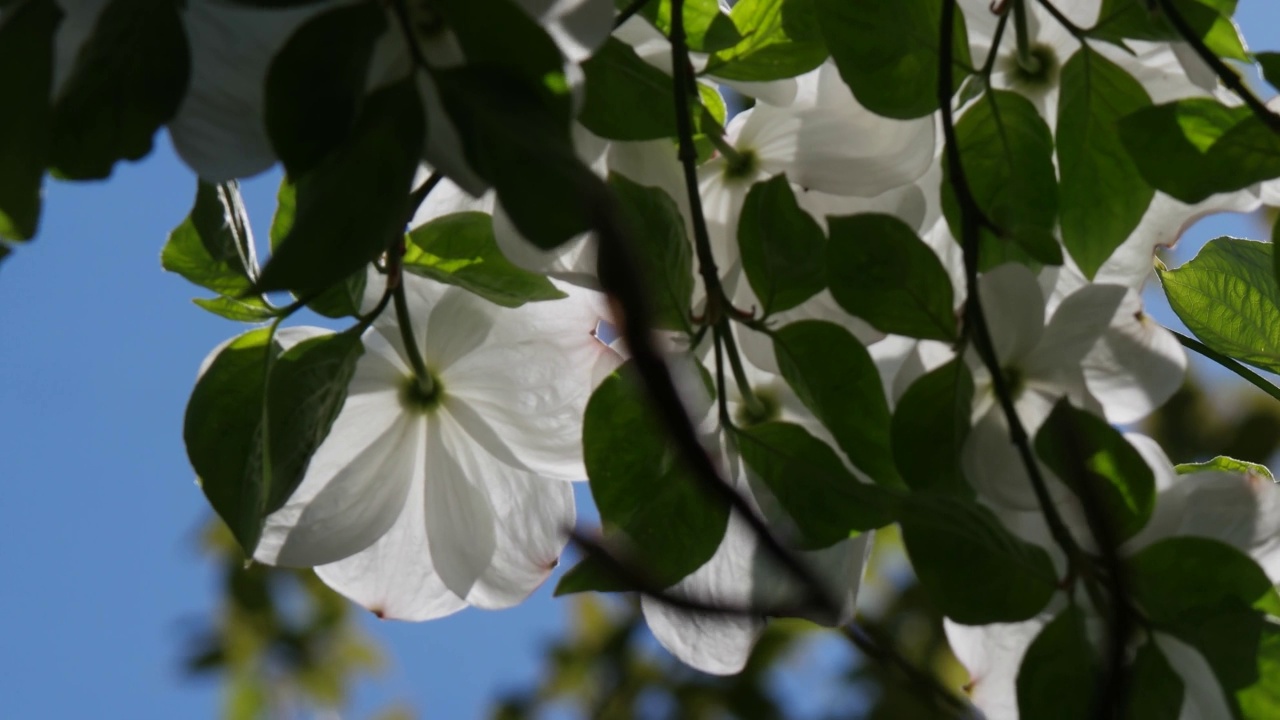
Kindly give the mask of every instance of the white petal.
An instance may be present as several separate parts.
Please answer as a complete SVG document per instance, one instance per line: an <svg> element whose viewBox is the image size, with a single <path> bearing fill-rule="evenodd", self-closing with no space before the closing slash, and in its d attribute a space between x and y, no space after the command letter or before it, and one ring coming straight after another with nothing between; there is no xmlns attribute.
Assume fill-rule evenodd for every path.
<svg viewBox="0 0 1280 720"><path fill-rule="evenodd" d="M425 487L424 477L414 477L402 512L390 529L370 547L341 561L316 567L316 573L328 586L383 618L416 621L423 621L449 615L467 606L466 602L448 589L436 573L432 562L427 538L424 495Z"/></svg>
<svg viewBox="0 0 1280 720"><path fill-rule="evenodd" d="M177 153L205 181L218 182L254 175L269 168L276 160L265 126L265 79L272 60L293 33L311 17L334 6L328 3L313 3L293 8L264 10L213 0L190 0L183 15L191 54L191 75L186 95L169 128Z"/></svg>
<svg viewBox="0 0 1280 720"><path fill-rule="evenodd" d="M695 612L675 608L650 597L642 597L641 604L645 619L660 644L684 663L704 672L720 675L734 674L742 670L754 644L764 627L764 618L735 615ZM735 513L730 519L724 540L710 560L668 590L673 595L704 604L744 607L752 601L752 576L758 542L752 529Z"/></svg>
<svg viewBox="0 0 1280 720"><path fill-rule="evenodd" d="M998 405L992 405L972 427L962 450L961 461L967 479L982 497L996 505L1015 510L1039 510L1039 504L1024 464L1010 436L1003 412ZM1027 389L1015 401L1015 407L1027 433L1032 437L1048 415L1057 398L1035 389ZM1050 474L1042 472L1053 502L1058 502L1070 496L1070 491Z"/></svg>
<svg viewBox="0 0 1280 720"><path fill-rule="evenodd" d="M1044 331L1040 342L1020 365L1027 376L1045 380L1053 379L1063 370L1076 370L1080 362L1097 344L1101 335L1106 331L1126 295L1126 288L1115 285L1090 284L1083 287L1069 296L1059 304Z"/></svg>
<svg viewBox="0 0 1280 720"><path fill-rule="evenodd" d="M966 688L974 705L983 712L987 720L1018 720L1016 678L1027 649L1051 616L1042 615L1031 620L1018 623L997 623L981 626L965 626L944 618L944 628L952 651L969 672L970 680Z"/></svg>
<svg viewBox="0 0 1280 720"><path fill-rule="evenodd" d="M414 428L421 424L403 419L397 392L349 397L328 437L313 456L303 481L283 507L268 516L254 559L268 564L301 567L320 565L344 559L370 546L390 528L403 509L410 484L422 461L422 444Z"/></svg>
<svg viewBox="0 0 1280 720"><path fill-rule="evenodd" d="M554 40L566 59L573 63L579 63L587 59L608 37L612 29L614 14L614 4L608 0L518 0L518 4L527 12L541 23Z"/></svg>
<svg viewBox="0 0 1280 720"><path fill-rule="evenodd" d="M1213 669L1198 650L1170 635L1162 632L1153 632L1153 640L1166 657L1170 665L1186 684L1182 710L1179 716L1180 720L1214 720L1233 716Z"/></svg>
<svg viewBox="0 0 1280 720"><path fill-rule="evenodd" d="M1194 535L1218 539L1248 553L1258 561L1273 580L1280 576L1280 488L1271 479L1252 472L1240 473L1213 471L1202 471L1179 476L1186 497L1185 512L1177 534Z"/></svg>
<svg viewBox="0 0 1280 720"><path fill-rule="evenodd" d="M1044 331L1044 299L1036 278L1026 266L1018 263L1007 263L994 268L983 274L979 280L979 291L996 354L1003 367L1018 363L1028 356L1040 341Z"/></svg>
<svg viewBox="0 0 1280 720"><path fill-rule="evenodd" d="M1137 293L1130 289L1116 311L1108 328L1095 347L1082 361L1086 386L1103 408L1107 421L1116 424L1131 424L1146 417L1171 397L1183 383L1187 364L1186 353L1176 338L1142 311L1141 301Z"/></svg>
<svg viewBox="0 0 1280 720"><path fill-rule="evenodd" d="M593 336L597 325L607 311L603 295L567 285L560 287L571 296L563 300L529 304L513 310L478 306L484 302L461 291L448 293L432 313L427 348L432 357L456 335L475 333L461 326L489 322L489 339L469 345L465 353L450 352L450 357L438 362L447 407L477 440L484 442L490 453L515 467L550 477L573 480L586 477L581 461L581 421L593 387L593 373L601 355L611 350Z"/></svg>
<svg viewBox="0 0 1280 720"><path fill-rule="evenodd" d="M566 484L547 480L512 468L491 457L446 416L441 423L445 451L477 492L484 495L495 531L494 544L487 567L477 576L466 597L468 603L478 607L492 609L508 607L520 602L545 580L557 564L575 519L572 488Z"/></svg>
<svg viewBox="0 0 1280 720"><path fill-rule="evenodd" d="M462 443L444 441L445 428L453 425L446 417L439 417L426 424L426 449L423 481L427 484L424 498L427 536L433 564L441 580L454 594L465 598L471 593L493 560L497 544L494 512L483 486L484 477L471 477L454 454Z"/></svg>

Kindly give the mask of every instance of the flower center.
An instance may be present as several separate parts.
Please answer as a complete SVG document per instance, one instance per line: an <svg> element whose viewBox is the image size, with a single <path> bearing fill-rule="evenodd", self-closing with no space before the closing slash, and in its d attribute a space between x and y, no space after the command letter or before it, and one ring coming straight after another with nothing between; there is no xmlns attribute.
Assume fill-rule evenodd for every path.
<svg viewBox="0 0 1280 720"><path fill-rule="evenodd" d="M438 376L432 375L433 387L429 392L422 387L415 376L411 374L405 377L402 382L399 395L401 405L406 411L423 414L428 414L438 407L443 397L443 389Z"/></svg>
<svg viewBox="0 0 1280 720"><path fill-rule="evenodd" d="M1026 91L1047 89L1057 81L1059 66L1056 54L1050 46L1043 44L1034 44L1028 50L1026 62L1019 59L1016 52L1005 57L1004 63L1015 88Z"/></svg>
<svg viewBox="0 0 1280 720"><path fill-rule="evenodd" d="M759 159L755 151L748 148L739 150L736 157L726 156L724 175L727 179L734 180L746 179L754 176L759 168Z"/></svg>
<svg viewBox="0 0 1280 720"><path fill-rule="evenodd" d="M739 426L747 428L777 419L781 416L781 405L776 395L768 389L754 389L755 403L741 402L735 414L735 421Z"/></svg>

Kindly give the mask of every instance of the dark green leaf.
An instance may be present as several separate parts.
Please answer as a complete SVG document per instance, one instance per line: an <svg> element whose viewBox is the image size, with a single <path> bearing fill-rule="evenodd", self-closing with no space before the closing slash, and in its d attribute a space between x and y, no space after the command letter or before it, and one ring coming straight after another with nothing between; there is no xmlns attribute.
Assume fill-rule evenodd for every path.
<svg viewBox="0 0 1280 720"><path fill-rule="evenodd" d="M348 386L364 347L357 333L349 332L322 335L301 342L281 354L272 365L267 393L270 472L266 488L263 517L281 507L303 479L312 455L326 437L346 399Z"/></svg>
<svg viewBox="0 0 1280 720"><path fill-rule="evenodd" d="M618 530L630 540L639 563L660 586L669 586L703 565L718 549L728 524L729 506L723 499L708 495L680 458L661 425L649 410L649 402L628 364L597 387L588 404L583 423L584 458L591 489L607 534Z"/></svg>
<svg viewBox="0 0 1280 720"><path fill-rule="evenodd" d="M270 249L274 253L287 236L293 226L296 214L296 188L287 177L282 179L277 191L276 200L276 207L269 232Z"/></svg>
<svg viewBox="0 0 1280 720"><path fill-rule="evenodd" d="M259 539L265 495L260 429L262 420L268 362L280 352L268 328L261 328L241 335L220 352L198 381L187 406L184 424L184 437L188 456L199 478L201 487L213 508L228 526L247 555L251 555Z"/></svg>
<svg viewBox="0 0 1280 720"><path fill-rule="evenodd" d="M689 0L684 3L683 17L687 44L690 50L701 52L714 52L737 45L743 38L731 18L720 11L718 0ZM670 36L671 0L648 0L640 10L639 14L647 19L664 35ZM617 5L620 10L631 4L631 0L618 0Z"/></svg>
<svg viewBox="0 0 1280 720"><path fill-rule="evenodd" d="M1048 720L1078 720L1096 716L1094 702L1099 680L1099 663L1088 637L1083 614L1077 606L1071 605L1044 627L1027 649L1017 674L1016 687L1018 710L1021 717Z"/></svg>
<svg viewBox="0 0 1280 720"><path fill-rule="evenodd" d="M821 227L810 215L799 207L786 175L777 175L769 180L759 182L752 186L744 202L738 226L738 239L744 271L765 316L793 308L820 292L827 285L824 252L826 240Z"/></svg>
<svg viewBox="0 0 1280 720"><path fill-rule="evenodd" d="M915 380L898 401L894 412L890 434L894 459L905 483L914 490L934 491L972 497L973 493L961 470L960 455L971 426L971 408L974 391L972 376L963 360L957 358Z"/></svg>
<svg viewBox="0 0 1280 720"><path fill-rule="evenodd" d="M460 286L492 302L505 307L518 307L528 302L567 297L545 277L513 265L500 251L493 234L492 216L481 212L460 212L436 218L411 232L402 261L405 270L446 283Z"/></svg>
<svg viewBox="0 0 1280 720"><path fill-rule="evenodd" d="M1267 82L1275 88L1280 88L1280 53L1272 52L1260 52L1255 54L1255 60L1261 68L1262 73Z"/></svg>
<svg viewBox="0 0 1280 720"><path fill-rule="evenodd" d="M782 375L804 404L827 428L851 462L878 484L900 487L902 483L895 468L890 449L890 416L879 373L867 350L846 330L835 324L816 320L791 323L773 334L774 352Z"/></svg>
<svg viewBox="0 0 1280 720"><path fill-rule="evenodd" d="M819 28L813 0L741 0L732 7L731 17L744 38L741 42L716 53L708 60L704 72L724 79L759 82L793 77L817 68L829 56Z"/></svg>
<svg viewBox="0 0 1280 720"><path fill-rule="evenodd" d="M815 0L820 28L841 75L861 104L876 113L889 117L905 119L929 115L938 109L939 29L941 25L942 0ZM953 38L953 93L972 69L963 13L956 11Z"/></svg>
<svg viewBox="0 0 1280 720"><path fill-rule="evenodd" d="M1280 291L1273 268L1273 244L1224 237L1210 241L1192 260L1173 270L1157 268L1158 274L1172 308L1192 332L1211 348L1225 355L1273 372L1280 372Z"/></svg>
<svg viewBox="0 0 1280 720"><path fill-rule="evenodd" d="M99 16L92 35L82 47L53 110L51 153L54 167L61 176L76 179L99 179L109 176L116 160L139 160L151 151L153 134L176 114L186 90L190 71L189 50L177 3L172 0L112 0Z"/></svg>
<svg viewBox="0 0 1280 720"><path fill-rule="evenodd" d="M402 232L407 219L409 190L420 156L424 121L418 96L411 79L386 87L368 96L353 135L308 174L297 179L297 202L294 223L263 271L257 286L262 291L288 289L301 297L328 288L358 271L385 250Z"/></svg>
<svg viewBox="0 0 1280 720"><path fill-rule="evenodd" d="M553 248L590 228L603 189L599 180L578 158L569 137L569 107L518 73L490 65L436 71L434 75L445 108L460 133L467 160L478 174L492 184L502 205L520 234L542 248Z"/></svg>
<svg viewBox="0 0 1280 720"><path fill-rule="evenodd" d="M468 63L502 68L522 75L526 81L560 96L564 104L563 109L568 112L567 84L563 72L563 59L557 44L529 11L515 0L488 0L482 3L471 0L432 0L431 9L439 12L463 51Z"/></svg>
<svg viewBox="0 0 1280 720"><path fill-rule="evenodd" d="M1124 716L1125 720L1178 720L1184 700L1185 684L1181 677L1172 668L1164 654L1154 642L1149 641L1139 648L1132 664L1128 694L1128 703Z"/></svg>
<svg viewBox="0 0 1280 720"><path fill-rule="evenodd" d="M312 299L307 305L310 310L326 317L335 318L354 316L359 315L368 277L366 269L362 267L351 274L346 279L331 286ZM287 179L283 178L277 192L277 204L269 234L271 248L273 253L288 235L293 226L296 213L296 187Z"/></svg>
<svg viewBox="0 0 1280 720"><path fill-rule="evenodd" d="M827 547L860 532L882 527L894 521L899 498L882 488L861 482L850 472L832 449L798 425L775 421L734 429L735 442L745 463L769 488L798 527L803 539L803 547L814 549Z"/></svg>
<svg viewBox="0 0 1280 720"><path fill-rule="evenodd" d="M374 44L387 28L385 12L378 3L364 2L338 7L314 16L294 32L272 61L266 77L265 119L268 135L289 176L299 177L311 169L328 153L340 145L355 125L366 86L369 64Z"/></svg>
<svg viewBox="0 0 1280 720"><path fill-rule="evenodd" d="M900 520L905 548L921 584L936 607L951 619L964 624L1025 621L1043 609L1056 590L1055 571L1048 555L1042 548L1019 539L1007 530L990 510L973 502L957 497L914 492L902 506Z"/></svg>
<svg viewBox="0 0 1280 720"><path fill-rule="evenodd" d="M1173 622L1193 608L1218 606L1226 599L1238 601L1241 606L1280 616L1280 597L1267 576L1252 558L1241 551L1220 541L1202 537L1184 536L1168 538L1143 549L1130 559L1132 592L1148 618L1156 623Z"/></svg>
<svg viewBox="0 0 1280 720"><path fill-rule="evenodd" d="M1116 547L1145 527L1155 507L1156 488L1153 473L1137 450L1103 419L1087 411L1077 409L1065 398L1058 402L1035 436L1035 449L1040 458L1081 500L1086 507L1097 508L1116 536L1114 540Z"/></svg>
<svg viewBox="0 0 1280 720"><path fill-rule="evenodd" d="M1074 54L1062 69L1056 140L1060 177L1061 225L1064 244L1086 277L1090 278L1137 226L1154 196L1154 189L1146 183L1121 143L1118 122L1123 117L1152 104L1142 85L1125 71L1086 45Z"/></svg>
<svg viewBox="0 0 1280 720"><path fill-rule="evenodd" d="M1224 693L1231 716L1236 720L1251 720L1275 717L1280 710L1280 631L1273 620L1233 599L1226 599L1217 605L1190 609L1164 629L1197 649L1208 663Z"/></svg>
<svg viewBox="0 0 1280 720"><path fill-rule="evenodd" d="M170 233L161 255L162 268L177 273L194 284L227 296L242 296L252 287L251 268L256 270L252 240L248 233L249 226L236 183L211 184L199 181L193 207L185 220Z"/></svg>
<svg viewBox="0 0 1280 720"><path fill-rule="evenodd" d="M1015 92L993 90L974 103L956 123L956 135L962 162L974 200L981 211L1001 231L998 237L982 227L981 269L985 270L1009 259L1029 259L1049 265L1062 264L1061 250L1053 236L1058 213L1058 188L1053 162L1053 138L1048 126L1030 101ZM959 207L954 188L948 183L943 185L943 208L954 237L961 237ZM944 157L944 177L950 177L949 161Z"/></svg>
<svg viewBox="0 0 1280 720"><path fill-rule="evenodd" d="M564 573L556 587L552 596L557 597L584 592L622 592L636 589L608 563L588 555Z"/></svg>
<svg viewBox="0 0 1280 720"><path fill-rule="evenodd" d="M693 284L692 248L686 233L685 222L676 204L662 188L641 186L618 174L609 177L609 185L617 199L622 221L630 229L641 271L650 290L653 318L656 327L692 332L690 321Z"/></svg>
<svg viewBox="0 0 1280 720"><path fill-rule="evenodd" d="M1121 139L1145 180L1156 188L1186 203L1197 203L1216 193L1238 190L1280 175L1280 137L1246 107L1228 107L1210 98L1193 98L1145 108L1120 120Z"/></svg>
<svg viewBox="0 0 1280 720"><path fill-rule="evenodd" d="M672 77L642 60L630 46L613 37L599 51L582 65L585 78L585 96L579 120L588 130L601 137L616 140L646 140L676 136L676 129Z"/></svg>
<svg viewBox="0 0 1280 720"><path fill-rule="evenodd" d="M42 179L50 151L51 91L53 74L54 36L62 18L62 12L53 0L27 0L6 14L0 24L0 96L5 99L6 109L0 113L0 238L28 240L36 234L40 216Z"/></svg>
<svg viewBox="0 0 1280 720"><path fill-rule="evenodd" d="M847 311L885 332L913 337L952 341L958 336L950 277L936 254L900 219L886 214L861 214L848 217L832 217L828 219L830 238L826 255L828 284L834 298Z"/></svg>
<svg viewBox="0 0 1280 720"><path fill-rule="evenodd" d="M1095 27L1088 32L1091 37L1119 43L1126 39L1154 41L1181 41L1182 36L1165 16L1159 3L1150 3L1145 0L1103 0ZM1212 51L1223 57L1244 61L1248 59L1237 30L1230 19L1236 8L1236 0L1172 0L1177 11Z"/></svg>

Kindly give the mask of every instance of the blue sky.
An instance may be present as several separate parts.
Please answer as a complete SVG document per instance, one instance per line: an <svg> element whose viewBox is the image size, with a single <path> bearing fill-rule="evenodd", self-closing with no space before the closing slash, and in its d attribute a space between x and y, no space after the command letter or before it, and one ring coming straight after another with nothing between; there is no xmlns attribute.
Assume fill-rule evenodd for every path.
<svg viewBox="0 0 1280 720"><path fill-rule="evenodd" d="M182 446L182 414L201 358L239 327L201 311L188 301L198 293L182 279L160 271L159 254L166 233L186 215L195 181L161 136L155 153L142 163L120 167L108 183L49 183L41 236L0 266L0 461L4 485L0 503L0 700L5 718L67 717L212 718L218 708L217 685L185 679L179 664L189 619L208 616L217 594L215 570L198 554L194 535L210 512L192 477ZM384 678L359 690L361 708L403 698L429 718L477 717L496 691L523 686L537 677L541 645L563 626L564 605L550 600L550 583L518 609L497 613L471 611L424 625L361 620L388 648L392 664ZM1255 49L1280 48L1280 11L1263 0L1243 0L1237 17ZM260 231L269 219L277 177L269 175L246 185L251 215ZM1194 228L1188 246L1223 233L1259 237L1253 224L1230 218Z"/></svg>

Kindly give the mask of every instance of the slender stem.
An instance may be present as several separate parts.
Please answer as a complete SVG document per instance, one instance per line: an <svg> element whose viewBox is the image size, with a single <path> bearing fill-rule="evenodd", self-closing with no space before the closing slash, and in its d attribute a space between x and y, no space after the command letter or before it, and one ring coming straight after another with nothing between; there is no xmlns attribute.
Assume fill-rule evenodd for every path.
<svg viewBox="0 0 1280 720"><path fill-rule="evenodd" d="M640 11L651 0L634 0L616 16L613 25L615 30Z"/></svg>
<svg viewBox="0 0 1280 720"><path fill-rule="evenodd" d="M1067 17L1049 0L1038 0L1039 4L1063 27L1076 38L1084 43L1087 36L1087 31L1075 24Z"/></svg>
<svg viewBox="0 0 1280 720"><path fill-rule="evenodd" d="M419 390L427 397L434 395L435 387L434 381L426 366L414 334L403 283L398 281L392 290L397 320L402 340L409 358Z"/></svg>
<svg viewBox="0 0 1280 720"><path fill-rule="evenodd" d="M764 415L765 408L763 404L755 395L746 376L745 369L742 362L733 336L731 327L726 319L717 325L717 335L724 345L736 383L750 416L757 417Z"/></svg>
<svg viewBox="0 0 1280 720"><path fill-rule="evenodd" d="M743 155L721 135L712 132L705 135L707 139L726 160L732 165L743 163Z"/></svg>
<svg viewBox="0 0 1280 720"><path fill-rule="evenodd" d="M994 67L995 62L999 55L999 50L1003 35L1008 24L1009 16L1009 12L1003 12L999 17L989 49L980 72L983 78L989 79Z"/></svg>
<svg viewBox="0 0 1280 720"><path fill-rule="evenodd" d="M1053 504L1024 428L1016 410L1007 380L996 355L979 296L977 279L980 241L980 212L968 183L960 154L951 102L952 68L949 60L952 50L952 28L957 0L944 0L942 11L938 92L949 172L949 180L954 187L960 208L961 241L964 259L967 293L965 308L966 333L972 332L975 349L991 376L994 390L1009 427L1011 439L1018 451L1052 535L1072 561L1079 557L1080 550Z"/></svg>
<svg viewBox="0 0 1280 720"><path fill-rule="evenodd" d="M1257 117L1273 131L1280 134L1280 116L1270 110L1266 106L1245 84L1241 76L1233 70L1206 45L1177 9L1172 0L1155 0L1170 22L1182 37L1214 72L1222 83L1244 101Z"/></svg>
<svg viewBox="0 0 1280 720"><path fill-rule="evenodd" d="M1018 63L1024 71L1034 74L1041 70L1041 62L1031 51L1030 41L1025 0L1012 0L1012 11L1014 18Z"/></svg>
<svg viewBox="0 0 1280 720"><path fill-rule="evenodd" d="M1239 362L1214 350L1195 339L1170 329L1169 331L1179 340L1182 345L1215 362L1234 373L1277 400L1280 400L1280 388Z"/></svg>

